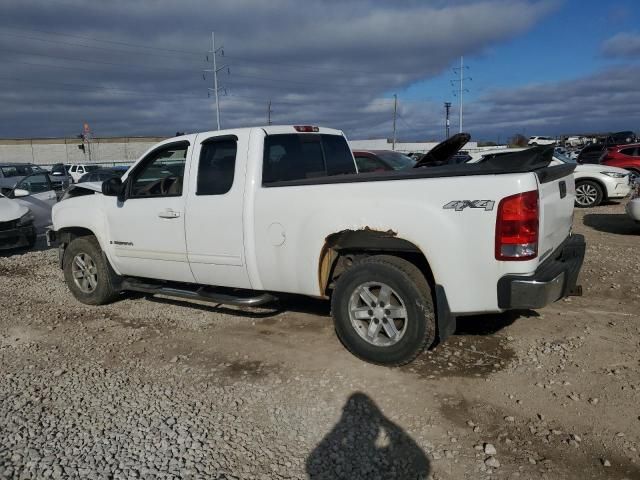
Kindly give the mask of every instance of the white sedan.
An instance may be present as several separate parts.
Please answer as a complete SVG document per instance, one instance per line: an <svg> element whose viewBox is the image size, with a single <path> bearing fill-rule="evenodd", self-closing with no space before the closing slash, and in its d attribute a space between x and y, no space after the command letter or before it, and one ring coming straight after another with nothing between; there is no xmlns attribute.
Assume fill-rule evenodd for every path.
<svg viewBox="0 0 640 480"><path fill-rule="evenodd" d="M576 207L585 208L594 207L607 200L625 198L631 190L630 172L620 168L596 164L577 164L574 173L576 188ZM467 163L479 163L489 156L506 154L524 150L525 148L503 149L482 150L472 153L472 159ZM552 164L570 163L576 164L575 160L555 151Z"/></svg>

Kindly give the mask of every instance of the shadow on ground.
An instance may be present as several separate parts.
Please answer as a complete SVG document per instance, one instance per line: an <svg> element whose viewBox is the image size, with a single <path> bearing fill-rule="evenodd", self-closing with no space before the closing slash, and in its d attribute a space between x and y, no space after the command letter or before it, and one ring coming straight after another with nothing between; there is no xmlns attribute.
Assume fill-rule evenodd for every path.
<svg viewBox="0 0 640 480"><path fill-rule="evenodd" d="M623 235L640 235L640 225L636 223L626 214L586 214L584 217L584 224L589 227L601 232Z"/></svg>
<svg viewBox="0 0 640 480"><path fill-rule="evenodd" d="M343 408L342 415L338 422L309 455L306 461L306 470L310 480L359 479L377 478L384 479L426 479L430 472L430 464L425 454L415 441L400 427L389 420L366 394L358 392L351 395Z"/></svg>

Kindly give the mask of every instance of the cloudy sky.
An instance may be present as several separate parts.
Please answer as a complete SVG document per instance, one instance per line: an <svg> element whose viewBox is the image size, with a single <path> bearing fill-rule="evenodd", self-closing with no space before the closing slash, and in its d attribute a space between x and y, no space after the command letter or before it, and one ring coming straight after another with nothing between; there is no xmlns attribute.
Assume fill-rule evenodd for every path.
<svg viewBox="0 0 640 480"><path fill-rule="evenodd" d="M219 75L222 128L266 124L268 101L272 103L272 122L280 124L318 124L343 129L351 139L390 137L392 132L393 94L399 98L398 137L409 140L442 138L445 101L452 101L452 131L458 131L458 113L454 68L465 55L465 78L464 128L475 139L504 140L515 133L550 135L584 131L640 130L640 17L636 0L423 0L388 1L376 0L236 0L58 1L3 0L0 26L0 138L75 136L88 121L95 136L159 135L208 130L215 128L214 98L207 98L213 77L202 70L211 69L211 30L225 53L217 57L220 66L228 66Z"/></svg>

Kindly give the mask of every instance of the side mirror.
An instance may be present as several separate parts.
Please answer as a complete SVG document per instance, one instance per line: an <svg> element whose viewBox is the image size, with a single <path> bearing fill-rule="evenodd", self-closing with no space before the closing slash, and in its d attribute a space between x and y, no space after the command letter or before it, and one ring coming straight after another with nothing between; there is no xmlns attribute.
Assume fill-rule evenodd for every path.
<svg viewBox="0 0 640 480"><path fill-rule="evenodd" d="M123 189L123 184L120 178L112 178L105 180L102 184L102 194L106 196L120 196Z"/></svg>
<svg viewBox="0 0 640 480"><path fill-rule="evenodd" d="M13 192L13 197L16 198L22 197L26 197L30 195L30 193L29 191L24 189L16 188Z"/></svg>

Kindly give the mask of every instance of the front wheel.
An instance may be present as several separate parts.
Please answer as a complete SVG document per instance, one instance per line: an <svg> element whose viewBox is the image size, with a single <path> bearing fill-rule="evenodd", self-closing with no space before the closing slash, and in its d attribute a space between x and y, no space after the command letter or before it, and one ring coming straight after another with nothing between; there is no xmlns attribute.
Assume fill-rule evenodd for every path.
<svg viewBox="0 0 640 480"><path fill-rule="evenodd" d="M434 341L436 328L434 308L430 289L426 280L418 268L409 262L393 256L380 255L367 258L357 263L338 278L332 298L332 313L337 334L344 345L355 355L369 362L382 365L397 366L409 363L429 345Z"/></svg>
<svg viewBox="0 0 640 480"><path fill-rule="evenodd" d="M599 205L603 199L603 191L599 184L589 180L577 182L576 187L576 193L575 206L581 208L590 208Z"/></svg>
<svg viewBox="0 0 640 480"><path fill-rule="evenodd" d="M118 297L119 291L115 286L117 282L117 276L108 263L102 251L96 238L92 236L87 236L73 239L65 250L63 262L64 275L66 284L76 299L83 303L91 305L100 305L108 303Z"/></svg>

